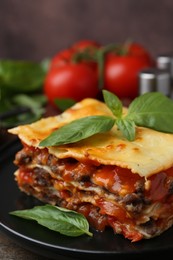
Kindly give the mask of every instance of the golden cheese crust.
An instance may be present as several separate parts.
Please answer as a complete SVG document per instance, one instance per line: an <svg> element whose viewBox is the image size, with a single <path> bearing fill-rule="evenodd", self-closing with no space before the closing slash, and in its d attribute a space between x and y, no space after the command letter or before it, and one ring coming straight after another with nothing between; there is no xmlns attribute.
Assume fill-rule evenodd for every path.
<svg viewBox="0 0 173 260"><path fill-rule="evenodd" d="M72 157L78 160L83 160L88 159L93 160L101 164L110 165L116 165L121 167L130 169L134 173L146 178L161 171L169 168L173 166L173 134L162 133L148 128L137 127L137 133L135 141L127 141L115 125L111 130L105 133L98 134L83 140L76 143L52 147L48 147L49 152L59 158L65 158ZM17 135L22 141L30 146L38 147L40 142L55 130L72 121L84 117L94 115L106 115L110 116L113 114L103 102L93 99L84 99L61 114L56 116L45 118L31 124L19 126L8 130L10 133ZM128 110L124 107L124 114Z"/></svg>

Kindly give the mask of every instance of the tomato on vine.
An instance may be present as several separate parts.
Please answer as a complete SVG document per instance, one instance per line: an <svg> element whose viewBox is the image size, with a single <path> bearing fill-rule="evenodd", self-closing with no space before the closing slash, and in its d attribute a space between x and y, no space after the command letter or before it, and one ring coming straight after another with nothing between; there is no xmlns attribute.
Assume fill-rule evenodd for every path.
<svg viewBox="0 0 173 260"><path fill-rule="evenodd" d="M96 41L92 40L82 40L80 41L79 41L75 43L72 45L72 49L79 51L79 50L82 51L88 49L96 48L100 48L101 46L101 44Z"/></svg>
<svg viewBox="0 0 173 260"><path fill-rule="evenodd" d="M143 69L154 66L155 65L151 56L149 52L141 45L137 43L131 43L125 51L123 45L117 50L115 52L111 51L105 55L104 72L104 88L112 92L122 99L125 98L133 99L138 96L138 78L139 72Z"/></svg>
<svg viewBox="0 0 173 260"><path fill-rule="evenodd" d="M121 99L129 99L131 100L138 96L138 76L140 71L145 68L152 67L155 65L151 55L148 50L138 43L114 44L103 46L97 42L92 40L82 40L75 43L68 48L59 52L51 59L50 68L46 76L44 84L44 92L50 102L54 105L54 100L57 98L67 99L66 98L72 99L78 102L83 99L88 97L95 98L102 98L101 89L107 89L116 95Z"/></svg>
<svg viewBox="0 0 173 260"><path fill-rule="evenodd" d="M44 87L44 92L48 99L53 105L56 98L64 98L62 99L69 98L75 100L76 102L88 97L91 97L96 98L98 91L97 83L98 81L97 75L93 69L87 65L83 63L67 63L65 65L51 69L48 73L45 80Z"/></svg>

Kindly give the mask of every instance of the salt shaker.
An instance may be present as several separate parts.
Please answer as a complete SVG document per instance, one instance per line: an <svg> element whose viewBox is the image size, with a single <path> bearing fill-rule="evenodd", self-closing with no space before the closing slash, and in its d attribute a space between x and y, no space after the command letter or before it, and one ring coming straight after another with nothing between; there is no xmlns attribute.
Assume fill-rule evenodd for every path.
<svg viewBox="0 0 173 260"><path fill-rule="evenodd" d="M171 83L171 98L173 98L173 53L169 53L165 54L161 54L157 56L156 60L156 64L157 68L166 70L170 73Z"/></svg>
<svg viewBox="0 0 173 260"><path fill-rule="evenodd" d="M154 68L146 68L148 69L143 69L139 74L139 95L141 95L147 92L160 92L169 97L171 96L171 79L169 71L164 69Z"/></svg>
<svg viewBox="0 0 173 260"><path fill-rule="evenodd" d="M168 70L171 76L171 79L173 79L173 54L161 54L163 55L158 55L156 60L156 64L157 68L161 69Z"/></svg>

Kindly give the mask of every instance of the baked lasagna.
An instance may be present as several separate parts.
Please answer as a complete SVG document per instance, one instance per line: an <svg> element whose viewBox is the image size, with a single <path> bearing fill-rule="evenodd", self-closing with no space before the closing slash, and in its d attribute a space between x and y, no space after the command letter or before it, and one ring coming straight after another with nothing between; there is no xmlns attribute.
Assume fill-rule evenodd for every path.
<svg viewBox="0 0 173 260"><path fill-rule="evenodd" d="M127 141L115 125L111 130L104 133L100 133L74 143L56 146L43 147L39 145L41 141L51 134L54 131L74 120L93 115L101 115L112 116L111 112L103 102L89 98L81 101L59 115L45 118L31 124L18 126L9 130L9 132L18 136L23 146L22 150L17 152L14 162L17 166L17 170L14 174L19 189L23 192L34 197L43 202L73 210L82 214L86 217L91 227L101 232L111 227L115 234L121 234L126 238L133 242L143 239L149 239L159 235L165 231L173 225L173 134L159 132L148 128L140 127L135 128L137 132L135 141ZM126 113L126 107L123 112Z"/></svg>

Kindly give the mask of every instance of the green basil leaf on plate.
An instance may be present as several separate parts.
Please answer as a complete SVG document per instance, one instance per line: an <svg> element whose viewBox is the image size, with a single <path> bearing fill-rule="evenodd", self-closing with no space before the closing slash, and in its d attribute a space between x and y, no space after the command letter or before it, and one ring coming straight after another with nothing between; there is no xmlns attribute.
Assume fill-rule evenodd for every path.
<svg viewBox="0 0 173 260"><path fill-rule="evenodd" d="M10 212L10 214L19 217L30 220L34 220L38 222L38 224L39 224L49 229L60 233L64 235L75 237L80 236L84 234L91 236L93 235L89 230L89 226L88 222L84 216L74 211L59 207L47 204L48 205L40 206L35 206L35 207L31 209L21 210Z"/></svg>

